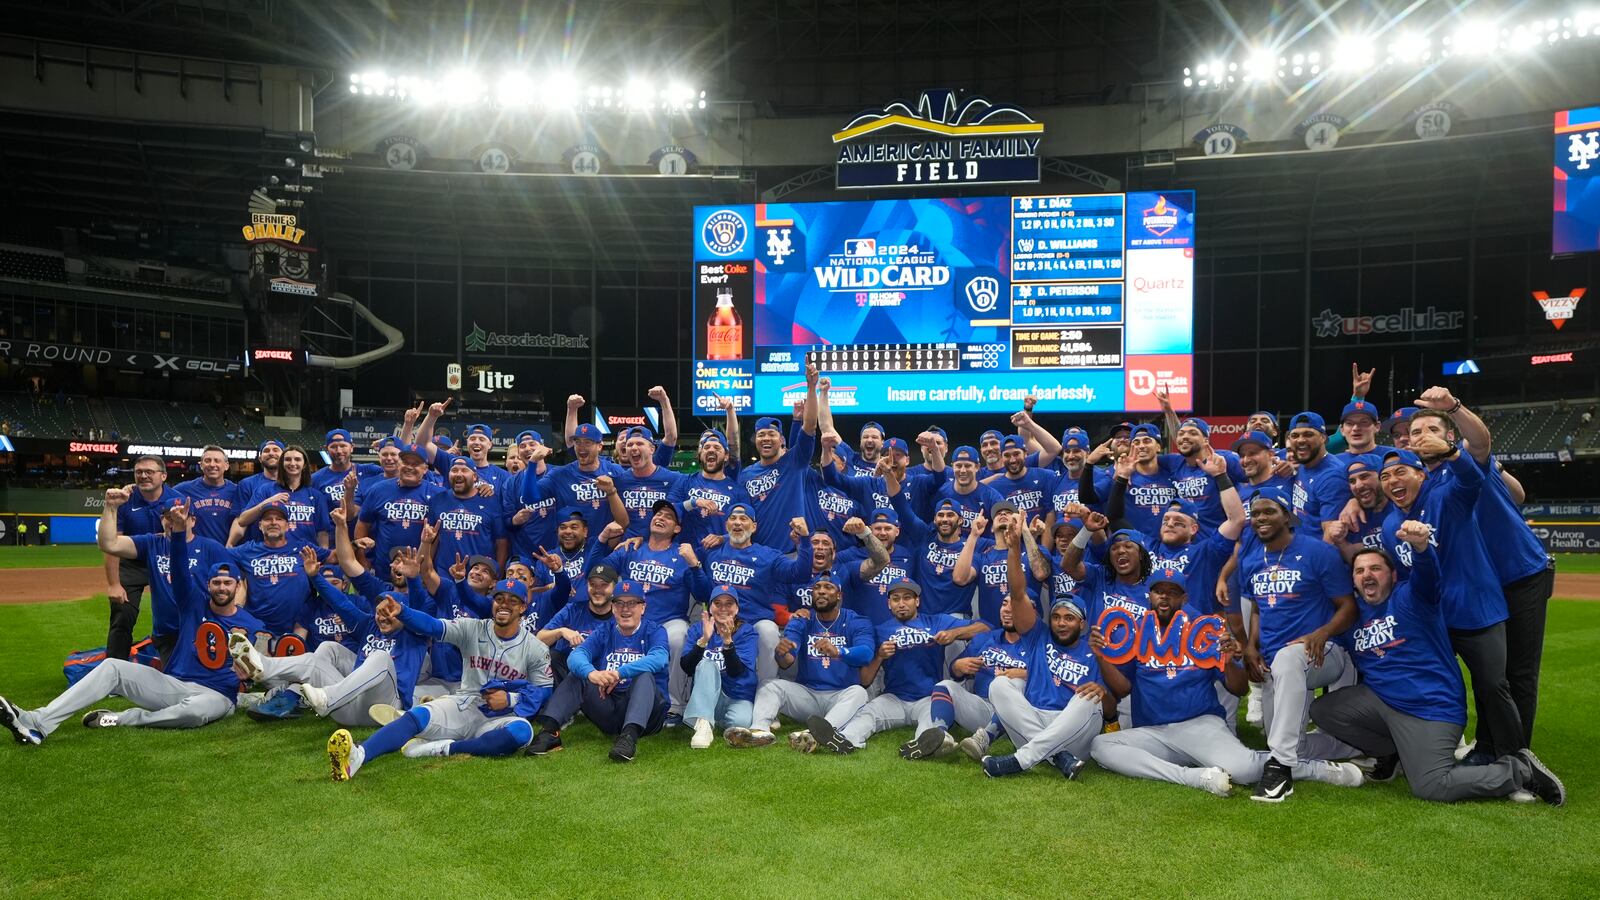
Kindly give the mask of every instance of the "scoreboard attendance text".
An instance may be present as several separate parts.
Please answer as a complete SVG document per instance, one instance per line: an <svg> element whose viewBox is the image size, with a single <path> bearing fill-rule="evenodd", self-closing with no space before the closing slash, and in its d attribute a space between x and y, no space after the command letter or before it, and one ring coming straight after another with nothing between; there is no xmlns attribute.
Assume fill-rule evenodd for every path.
<svg viewBox="0 0 1600 900"><path fill-rule="evenodd" d="M1047 412L1156 411L1155 389L1165 385L1179 408L1188 408L1193 354L1194 195L1187 191L1112 194L889 200L697 207L694 225L696 330L693 402L698 413L715 414L729 397L740 411L782 415L804 392L804 366L812 361L832 377L831 401L836 410L866 414L1011 412L1031 393Z"/></svg>

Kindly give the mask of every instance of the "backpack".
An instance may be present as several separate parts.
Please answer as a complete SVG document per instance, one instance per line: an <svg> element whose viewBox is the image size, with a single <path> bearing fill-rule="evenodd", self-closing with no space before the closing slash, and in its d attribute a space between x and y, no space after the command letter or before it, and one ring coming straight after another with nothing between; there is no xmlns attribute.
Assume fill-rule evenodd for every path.
<svg viewBox="0 0 1600 900"><path fill-rule="evenodd" d="M78 682L106 658L106 648L102 646L91 650L75 651L69 654L63 666L63 672L70 686ZM163 663L158 654L152 638L149 637L132 645L130 649L130 660L159 670L163 669Z"/></svg>

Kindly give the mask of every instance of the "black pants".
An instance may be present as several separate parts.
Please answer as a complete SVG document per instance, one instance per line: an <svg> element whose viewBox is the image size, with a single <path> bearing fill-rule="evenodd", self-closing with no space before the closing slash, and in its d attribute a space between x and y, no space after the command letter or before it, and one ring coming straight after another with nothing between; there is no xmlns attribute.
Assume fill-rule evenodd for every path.
<svg viewBox="0 0 1600 900"><path fill-rule="evenodd" d="M162 662L163 670L171 660L178 638L176 633L162 635L152 635L153 646Z"/></svg>
<svg viewBox="0 0 1600 900"><path fill-rule="evenodd" d="M1525 747L1523 726L1515 704L1512 699L1506 675L1507 648L1505 622L1485 628L1467 631L1451 629L1449 633L1453 649L1467 667L1477 715L1477 749L1497 758L1514 752Z"/></svg>
<svg viewBox="0 0 1600 900"><path fill-rule="evenodd" d="M559 683L565 679L570 674L567 663L571 650L563 651L552 650L550 661L555 680Z"/></svg>
<svg viewBox="0 0 1600 900"><path fill-rule="evenodd" d="M1503 589L1510 618L1506 623L1506 674L1512 698L1518 710L1523 730L1524 746L1532 746L1548 602L1553 593L1555 569L1552 564L1540 572L1505 585Z"/></svg>
<svg viewBox="0 0 1600 900"><path fill-rule="evenodd" d="M557 686L537 720L546 728L557 728L581 710L588 719L605 734L615 736L627 725L637 725L643 734L653 734L661 729L667 708L655 686L655 674L645 673L634 678L626 691L601 696L599 689L585 678L571 673Z"/></svg>
<svg viewBox="0 0 1600 900"><path fill-rule="evenodd" d="M127 603L111 602L108 633L106 641L107 658L128 660L144 591L150 582L148 568L128 560L122 560L119 571L119 582L127 594Z"/></svg>

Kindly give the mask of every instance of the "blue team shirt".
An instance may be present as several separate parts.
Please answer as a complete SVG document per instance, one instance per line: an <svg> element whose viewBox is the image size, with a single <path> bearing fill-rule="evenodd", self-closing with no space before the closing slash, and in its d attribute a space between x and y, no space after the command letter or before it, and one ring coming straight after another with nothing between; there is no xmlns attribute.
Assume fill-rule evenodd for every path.
<svg viewBox="0 0 1600 900"><path fill-rule="evenodd" d="M1097 624L1100 616L1107 608L1116 607L1126 610L1137 619L1150 610L1148 578L1132 584L1122 583L1109 563L1098 564L1085 561L1085 578L1077 584L1077 591L1085 603L1088 625Z"/></svg>
<svg viewBox="0 0 1600 900"><path fill-rule="evenodd" d="M865 509L848 493L839 487L830 485L820 472L808 469L806 473L807 487L805 516L809 530L813 533L826 532L833 538L836 547L848 546L855 539L845 534L842 527L851 517L868 518L870 511Z"/></svg>
<svg viewBox="0 0 1600 900"><path fill-rule="evenodd" d="M1195 615L1204 615L1216 612L1215 588L1223 566L1232 555L1236 542L1214 532L1203 532L1186 545L1172 546L1158 541L1152 554L1153 570L1173 569L1185 575L1188 586L1185 607Z"/></svg>
<svg viewBox="0 0 1600 900"><path fill-rule="evenodd" d="M323 492L329 508L341 505L344 499L344 478L352 471L356 472L358 480L357 492L359 495L361 482L374 477L382 477L383 471L381 466L370 463L354 464L349 470L337 471L330 466L319 469L312 474L310 480L311 486Z"/></svg>
<svg viewBox="0 0 1600 900"><path fill-rule="evenodd" d="M1300 528L1307 530L1319 530L1322 521L1337 518L1351 496L1347 476L1348 465L1343 459L1332 454L1325 454L1315 465L1301 465L1295 477L1292 492L1292 510L1300 520Z"/></svg>
<svg viewBox="0 0 1600 900"><path fill-rule="evenodd" d="M757 462L743 468L740 474L740 484L753 506L757 527L754 542L781 551L789 549L790 519L805 516L809 481L806 475L815 449L814 436L798 428L793 443L773 465Z"/></svg>
<svg viewBox="0 0 1600 900"><path fill-rule="evenodd" d="M1164 454L1156 457L1157 471L1153 474L1147 475L1135 469L1131 472L1128 485L1125 490L1124 518L1131 526L1145 534L1154 537L1158 535L1162 518L1165 512L1178 495L1174 482L1173 472L1182 464L1183 458L1177 454Z"/></svg>
<svg viewBox="0 0 1600 900"><path fill-rule="evenodd" d="M1192 502L1197 506L1198 518L1203 534L1213 531L1227 519L1222 507L1220 495L1215 479L1195 462L1179 454L1171 472L1172 483L1178 497ZM1239 463L1237 455L1228 450L1216 450L1216 454L1225 459L1228 477L1236 484L1247 480Z"/></svg>
<svg viewBox="0 0 1600 900"><path fill-rule="evenodd" d="M1259 646L1262 656L1269 664L1273 656L1287 644L1325 625L1335 612L1334 597L1353 595L1351 575L1336 548L1309 534L1297 530L1282 552L1267 550L1250 531L1240 543L1238 571L1242 590L1255 604L1260 620Z"/></svg>
<svg viewBox="0 0 1600 900"><path fill-rule="evenodd" d="M815 613L808 617L792 616L784 630L784 637L795 644L794 655L796 659L794 678L796 683L819 692L840 690L860 684L859 669L873 658L876 646L872 624L865 618L841 606L832 622L823 623ZM816 641L827 638L840 652L840 657L830 658L816 650Z"/></svg>
<svg viewBox="0 0 1600 900"><path fill-rule="evenodd" d="M865 616L876 625L893 620L888 605L888 596L892 585L898 581L911 578L915 564L911 549L897 542L890 550L890 561L884 569L870 578L862 578L858 564L847 569L845 581L842 585L844 606ZM861 551L850 551L845 558L846 563L856 563L865 558Z"/></svg>
<svg viewBox="0 0 1600 900"><path fill-rule="evenodd" d="M756 661L758 642L756 631L747 623L743 623L733 632L732 641L735 654L745 667L739 676L730 675L726 670L724 652L725 641L722 635L713 631L704 653L722 673L721 693L732 700L753 701L757 687ZM690 626L685 638L680 658L688 656L696 649L696 645L704 633L703 622L697 621Z"/></svg>
<svg viewBox="0 0 1600 900"><path fill-rule="evenodd" d="M239 679L233 671L227 644L229 633L237 631L251 637L268 629L251 611L241 608L231 615L219 615L211 609L203 574L176 578L171 586L178 613L178 636L171 658L165 661L163 671L179 680L213 689L234 702L239 688ZM173 567L189 573L188 542L180 536L173 541L172 551L179 559L169 561L169 569Z"/></svg>
<svg viewBox="0 0 1600 900"><path fill-rule="evenodd" d="M648 625L657 625L673 619L685 619L693 599L705 599L710 589L704 573L704 565L692 568L681 555L677 542L671 542L664 550L652 550L647 542L634 549L619 549L604 558L603 562L615 568L622 579L638 581L644 591L646 603L644 621Z"/></svg>
<svg viewBox="0 0 1600 900"><path fill-rule="evenodd" d="M1402 712L1426 720L1466 725L1465 687L1450 639L1440 601L1440 572L1437 552L1415 555L1411 575L1404 583L1397 583L1386 602L1374 605L1358 597L1359 616L1352 633L1355 662L1363 682L1386 704Z"/></svg>
<svg viewBox="0 0 1600 900"><path fill-rule="evenodd" d="M176 497L176 491L163 485L160 493L155 500L146 500L137 489L133 491L129 500L116 510L117 533L130 537L142 534L160 534L165 531L161 519L162 515Z"/></svg>
<svg viewBox="0 0 1600 900"><path fill-rule="evenodd" d="M1046 618L1040 617L1021 640L1026 655L1028 673L1024 687L1024 696L1033 707L1044 710L1060 710L1065 708L1079 689L1092 683L1103 684L1097 660L1089 646L1088 629L1084 629L1076 641L1066 646L1056 640Z"/></svg>
<svg viewBox="0 0 1600 900"><path fill-rule="evenodd" d="M622 677L613 693L624 693L632 687L634 677L648 672L653 674L659 702L666 702L668 677L666 671L669 655L667 636L664 627L641 623L631 635L623 635L612 618L597 625L582 644L572 650L568 661L569 671L583 679L597 669L616 670Z"/></svg>
<svg viewBox="0 0 1600 900"><path fill-rule="evenodd" d="M1027 669L1028 643L1015 633L1011 633L1012 641L1001 627L972 638L960 658L976 657L981 661L982 667L973 676L973 694L988 699L990 687L1002 669Z"/></svg>
<svg viewBox="0 0 1600 900"><path fill-rule="evenodd" d="M1503 591L1473 513L1486 480L1482 469L1465 452L1427 476L1409 513L1393 505L1384 523L1383 540L1403 579L1409 576L1413 555L1409 544L1395 539L1395 531L1407 518L1416 519L1434 528L1430 543L1439 549L1441 570L1450 573L1441 586L1442 602L1446 620L1451 629L1474 630L1489 627L1509 618Z"/></svg>
<svg viewBox="0 0 1600 900"><path fill-rule="evenodd" d="M430 499L439 492L439 488L423 483L411 487L402 486L398 480L386 480L371 487L359 512L359 521L366 523L375 543L372 555L374 571L382 577L387 577L390 550L395 547L420 547L421 533L428 516Z"/></svg>
<svg viewBox="0 0 1600 900"><path fill-rule="evenodd" d="M544 627L548 629L572 629L586 639L601 623L613 621L610 613L603 617L595 616L586 599L582 604L574 601L565 605L552 616ZM563 637L552 646L552 652L569 652L573 646Z"/></svg>
<svg viewBox="0 0 1600 900"><path fill-rule="evenodd" d="M315 544L319 532L332 534L326 495L308 482L300 487L292 490L286 489L274 482L269 481L259 486L247 503L247 507L253 507L278 494L288 494L284 503L288 517L290 539ZM256 527L259 529L259 518Z"/></svg>
<svg viewBox="0 0 1600 900"><path fill-rule="evenodd" d="M172 491L185 499L195 519L195 535L226 545L231 527L245 500L241 495L239 485L225 479L220 486L212 487L199 478L180 483Z"/></svg>
<svg viewBox="0 0 1600 900"><path fill-rule="evenodd" d="M281 635L291 631L311 591L300 559L300 549L308 543L291 538L283 547L272 548L257 540L229 549L234 561L241 567L248 581L248 604L251 611L272 633ZM327 553L318 547L319 555Z"/></svg>
<svg viewBox="0 0 1600 900"><path fill-rule="evenodd" d="M883 662L884 691L910 703L929 697L936 684L943 678L945 648L932 639L938 632L970 626L973 621L949 615L919 614L904 622L891 618L874 626L877 643L894 642L896 653Z"/></svg>
<svg viewBox="0 0 1600 900"><path fill-rule="evenodd" d="M443 484L448 486L448 473L456 459L464 459L476 474L478 481L494 485L497 495L505 482L511 477L511 473L499 466L487 463L480 466L469 457L456 454L446 450L438 450L430 467L443 478Z"/></svg>
<svg viewBox="0 0 1600 900"><path fill-rule="evenodd" d="M1550 556L1527 524L1496 468L1494 459L1491 455L1482 466L1485 483L1474 509L1474 516L1486 546L1492 544L1495 548L1490 560L1502 586L1539 573L1550 565Z"/></svg>
<svg viewBox="0 0 1600 900"><path fill-rule="evenodd" d="M980 514L987 518L994 504L1002 499L1000 493L992 486L979 482L972 491L965 493L958 492L956 483L952 480L938 486L932 495L930 508L935 509L946 499L952 500L957 506L961 521L960 535L964 537L970 529L972 521Z"/></svg>
<svg viewBox="0 0 1600 900"><path fill-rule="evenodd" d="M625 471L611 461L601 457L594 472L582 471L577 461L550 469L543 477L523 480L521 502L533 503L554 496L556 509L572 506L583 510L592 537L597 537L606 524L612 521L609 502L603 491L594 483L597 477L608 475L618 481Z"/></svg>
<svg viewBox="0 0 1600 900"><path fill-rule="evenodd" d="M923 588L920 609L930 613L946 613L954 615L971 615L974 590L973 584L959 585L954 582L954 570L964 544L959 533L955 541L946 542L939 540L937 530L918 516L904 497L895 497L894 507L901 517L900 534L896 541L897 547L903 546L911 557L911 577Z"/></svg>
<svg viewBox="0 0 1600 900"><path fill-rule="evenodd" d="M169 541L164 534L142 534L131 537L137 553L136 561L148 567L150 574L152 633L161 636L175 634L179 627L179 615L172 587ZM188 554L190 575L204 582L211 567L217 563L232 562L231 557L223 543L197 535L190 543Z"/></svg>
<svg viewBox="0 0 1600 900"><path fill-rule="evenodd" d="M1011 501L1023 515L1026 522L1041 517L1051 511L1058 478L1056 474L1047 469L1034 467L1024 469L1022 476L1016 480L1005 474L987 484L1005 499Z"/></svg>
<svg viewBox="0 0 1600 900"><path fill-rule="evenodd" d="M530 468L511 475L497 490L505 533L509 539L512 555L533 557L541 546L554 551L557 541L557 498L551 495L532 502L523 502L524 482L537 477ZM523 509L530 510L530 518L520 525L514 523L515 516Z"/></svg>
<svg viewBox="0 0 1600 900"><path fill-rule="evenodd" d="M433 495L428 501L427 521L438 527L438 541L434 565L442 571L448 568L457 552L465 559L474 555L481 555L496 559L496 542L505 536L498 498L479 496L475 493L465 498L456 497L452 491L445 490Z"/></svg>
<svg viewBox="0 0 1600 900"><path fill-rule="evenodd" d="M736 479L737 468L729 466L724 469L728 477L713 479L700 472L695 472L679 479L674 485L669 499L673 500L680 510L681 538L695 547L699 553L702 540L709 535L726 535L726 517L723 511L736 502L748 502L748 498ZM701 511L693 501L709 500L719 512L709 514Z"/></svg>
<svg viewBox="0 0 1600 900"><path fill-rule="evenodd" d="M749 622L775 619L773 603L783 602L781 586L807 578L812 566L812 559L809 553L796 557L787 557L772 548L755 543L743 548L735 548L730 541L703 556L703 570L711 585L727 585L733 587L738 595L740 617Z"/></svg>
<svg viewBox="0 0 1600 900"><path fill-rule="evenodd" d="M629 521L624 537L648 537L651 510L656 502L668 499L677 483L684 478L681 474L657 465L649 475L641 476L635 474L632 469L625 469L622 475L615 477L615 485L628 512Z"/></svg>
<svg viewBox="0 0 1600 900"><path fill-rule="evenodd" d="M1135 727L1162 725L1186 721L1205 715L1223 717L1224 713L1217 694L1216 683L1224 678L1221 670L1201 667L1185 654L1178 661L1167 663L1148 657L1132 660L1118 668L1129 681L1132 689L1130 701L1132 720ZM1186 606L1175 612L1166 629L1159 630L1162 635L1179 635L1191 617Z"/></svg>
<svg viewBox="0 0 1600 900"><path fill-rule="evenodd" d="M387 653L393 660L396 678L396 690L403 708L409 708L413 701L413 694L423 663L429 652L430 640L403 627L388 635L379 629L370 608L351 597L337 591L318 574L311 579L313 590L318 596L321 607L338 617L347 631L342 642L357 655L356 666L375 653Z"/></svg>

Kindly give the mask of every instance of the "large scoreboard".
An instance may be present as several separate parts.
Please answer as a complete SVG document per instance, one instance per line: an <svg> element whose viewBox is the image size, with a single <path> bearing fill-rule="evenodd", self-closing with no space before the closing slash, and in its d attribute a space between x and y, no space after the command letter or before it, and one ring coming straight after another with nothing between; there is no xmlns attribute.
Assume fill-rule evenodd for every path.
<svg viewBox="0 0 1600 900"><path fill-rule="evenodd" d="M831 377L834 410L866 414L1014 412L1031 393L1044 411L1157 410L1156 387L1165 385L1177 406L1187 409L1193 372L1194 195L1189 191L1111 194L890 200L699 207L695 210L693 268L696 320L693 401L698 413L715 413L726 396L742 411L779 415L804 395L805 363L814 362Z"/></svg>
<svg viewBox="0 0 1600 900"><path fill-rule="evenodd" d="M1552 252L1558 254L1600 251L1600 106L1559 111L1555 114L1554 131L1555 141Z"/></svg>

